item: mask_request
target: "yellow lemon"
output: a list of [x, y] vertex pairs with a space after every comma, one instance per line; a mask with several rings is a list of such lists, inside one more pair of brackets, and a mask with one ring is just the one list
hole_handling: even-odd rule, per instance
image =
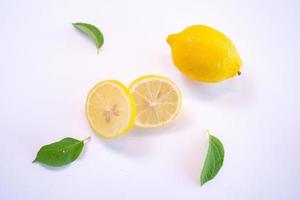
[[90, 91], [87, 97], [86, 104], [86, 113], [88, 121], [90, 125], [94, 132], [103, 137], [109, 139], [115, 138], [124, 134], [131, 128], [134, 124], [136, 113], [136, 108], [135, 104], [134, 99], [129, 90], [121, 83], [117, 81], [113, 80], [107, 80], [96, 84]]
[[137, 114], [135, 124], [139, 127], [147, 128], [154, 127], [158, 127], [167, 124], [176, 118], [180, 110], [181, 106], [181, 95], [179, 90], [177, 86], [170, 80], [164, 77], [155, 75], [147, 75], [139, 78], [132, 82], [129, 88], [135, 100], [136, 104]]
[[178, 33], [169, 35], [167, 39], [168, 44], [171, 45], [173, 62], [181, 72], [189, 78], [193, 80], [212, 83], [224, 80], [234, 76], [240, 73], [240, 69], [242, 65], [242, 61], [236, 48], [229, 38], [217, 30], [207, 26], [201, 25], [193, 25]]

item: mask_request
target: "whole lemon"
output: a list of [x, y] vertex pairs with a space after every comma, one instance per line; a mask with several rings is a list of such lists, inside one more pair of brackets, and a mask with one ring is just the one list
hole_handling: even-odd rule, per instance
[[221, 81], [240, 74], [240, 69], [242, 65], [242, 61], [238, 53], [236, 48], [229, 38], [219, 31], [213, 28], [203, 25], [193, 25], [178, 33], [169, 35], [167, 39], [168, 44], [171, 45], [173, 62], [181, 72], [191, 79], [193, 80], [212, 83]]

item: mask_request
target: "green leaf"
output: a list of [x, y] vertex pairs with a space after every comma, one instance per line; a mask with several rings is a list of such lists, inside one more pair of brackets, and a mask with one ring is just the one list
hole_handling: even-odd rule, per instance
[[214, 136], [213, 136], [209, 134], [209, 144], [207, 153], [203, 168], [202, 169], [200, 180], [200, 184], [202, 185], [211, 180], [216, 176], [221, 167], [223, 163], [224, 157], [224, 148], [220, 140]]
[[[70, 163], [77, 159], [81, 152], [84, 146], [84, 140], [83, 141], [78, 140], [73, 138], [68, 137], [56, 142], [52, 143], [41, 147], [37, 154], [37, 155], [33, 162], [38, 162], [51, 166], [57, 167], [69, 164]], [[86, 138], [88, 139], [84, 139], [87, 140], [90, 138]]]
[[73, 23], [73, 26], [89, 36], [93, 40], [96, 45], [97, 49], [97, 52], [99, 52], [99, 50], [103, 44], [104, 42], [104, 38], [102, 32], [95, 26], [90, 24], [84, 23]]

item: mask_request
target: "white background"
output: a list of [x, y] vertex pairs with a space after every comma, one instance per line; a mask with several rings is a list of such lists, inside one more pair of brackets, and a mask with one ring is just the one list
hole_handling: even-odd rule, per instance
[[[300, 198], [300, 130], [299, 101], [300, 5], [299, 1], [207, 1], [195, 0], [143, 1], [89, 0], [84, 1], [64, 0], [42, 1], [1, 0], [0, 5], [1, 28], [0, 33], [0, 123], [1, 129], [0, 152], [0, 200], [37, 199], [190, 199], [236, 199], [241, 200], [266, 199], [295, 200]], [[183, 94], [183, 108], [178, 119], [167, 127], [145, 131], [135, 128], [127, 135], [113, 141], [104, 141], [91, 132], [85, 117], [84, 107], [86, 94], [95, 83], [107, 79], [118, 79], [127, 85], [139, 75], [157, 74], [166, 76], [175, 81]], [[217, 84], [205, 84], [193, 82], [184, 77], [172, 64], [169, 47], [166, 42], [167, 35], [179, 31], [192, 24], [207, 24], [220, 30], [232, 39], [237, 47], [244, 62], [242, 76]], [[31, 163], [40, 147], [68, 136], [83, 139], [89, 135], [93, 136], [78, 160], [65, 168], [54, 169]], [[225, 149], [224, 165], [214, 180], [200, 188], [199, 182], [200, 170], [205, 150], [205, 129], [211, 130], [223, 142]], [[95, 46], [88, 38], [72, 27], [71, 23], [81, 21], [97, 25], [104, 32], [105, 42], [98, 56]]]

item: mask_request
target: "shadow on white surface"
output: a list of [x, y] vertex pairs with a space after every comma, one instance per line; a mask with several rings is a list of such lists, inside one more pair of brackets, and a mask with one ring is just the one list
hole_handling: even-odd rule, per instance
[[208, 136], [206, 131], [202, 131], [202, 132], [192, 137], [191, 136], [189, 141], [185, 143], [185, 147], [181, 149], [180, 153], [179, 153], [176, 165], [179, 169], [179, 173], [183, 173], [185, 178], [189, 179], [189, 182], [193, 182], [197, 187], [199, 186], [200, 188], [200, 178], [202, 167], [203, 167], [207, 152], [208, 148]]
[[[62, 171], [69, 168], [72, 164], [73, 163], [64, 166], [58, 167], [54, 167], [48, 166], [44, 164], [37, 162], [32, 164], [36, 164], [48, 170], [53, 171]], [[76, 162], [75, 160], [74, 162]]]
[[167, 54], [159, 54], [157, 58], [158, 59], [161, 66], [161, 67], [165, 68], [166, 71], [169, 71], [169, 69], [173, 69], [174, 71], [178, 71], [173, 63], [172, 58], [171, 52]]
[[248, 76], [242, 74], [241, 76], [237, 76], [232, 78], [216, 84], [212, 83], [202, 83], [191, 80], [182, 75], [182, 82], [184, 86], [184, 90], [193, 98], [195, 98], [200, 101], [211, 101], [223, 98], [226, 101], [231, 101], [227, 103], [237, 105], [241, 104], [246, 105], [252, 99], [254, 90], [253, 89], [253, 84]]
[[134, 157], [145, 156], [148, 152], [151, 141], [140, 140], [128, 137], [125, 135], [124, 135], [120, 137], [112, 140], [104, 139], [96, 136], [95, 139], [96, 140], [103, 144], [108, 149], [113, 152], [124, 155]]
[[[95, 138], [103, 144], [110, 150], [119, 154], [123, 154], [127, 156], [140, 157], [144, 157], [154, 152], [155, 150], [154, 145], [155, 147], [155, 142], [164, 136], [175, 134], [179, 134], [189, 126], [189, 118], [184, 114], [186, 113], [181, 113], [175, 121], [163, 127], [157, 128], [144, 129], [136, 127], [129, 131], [129, 133], [118, 138], [111, 140], [106, 140], [102, 138], [98, 137], [93, 137]], [[177, 121], [184, 122], [182, 123], [177, 123]]]

